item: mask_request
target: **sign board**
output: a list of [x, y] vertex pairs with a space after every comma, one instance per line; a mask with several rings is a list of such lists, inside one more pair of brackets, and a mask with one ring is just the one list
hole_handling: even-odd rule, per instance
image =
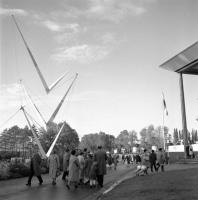
[[168, 146], [168, 151], [171, 152], [184, 152], [184, 145], [175, 145], [171, 146]]
[[[168, 149], [169, 152], [184, 152], [184, 145], [172, 145], [174, 146], [169, 146]], [[198, 153], [198, 144], [193, 144], [191, 145], [193, 149], [193, 151], [197, 151]]]

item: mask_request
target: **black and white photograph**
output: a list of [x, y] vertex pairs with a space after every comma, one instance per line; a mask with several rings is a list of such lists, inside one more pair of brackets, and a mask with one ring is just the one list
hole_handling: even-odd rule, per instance
[[188, 200], [198, 200], [198, 89], [198, 29], [197, 25], [198, 15], [198, 1], [194, 0], [12, 0], [0, 0], [0, 200], [116, 200]]

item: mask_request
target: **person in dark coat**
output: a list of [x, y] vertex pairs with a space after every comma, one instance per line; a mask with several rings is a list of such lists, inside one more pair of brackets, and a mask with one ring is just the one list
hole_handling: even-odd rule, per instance
[[25, 185], [30, 186], [31, 186], [31, 181], [33, 177], [33, 176], [37, 176], [37, 177], [39, 181], [39, 185], [42, 185], [43, 181], [41, 175], [41, 162], [42, 160], [38, 152], [35, 152], [32, 158], [31, 157], [30, 168], [30, 172], [27, 184]]
[[85, 170], [84, 168], [85, 174], [85, 184], [88, 183], [89, 183], [90, 179], [90, 173], [93, 162], [93, 155], [92, 154], [88, 154], [87, 158], [85, 158]]
[[106, 163], [107, 157], [106, 152], [102, 150], [102, 146], [98, 146], [98, 150], [94, 155], [94, 161], [96, 161], [98, 165], [97, 175], [97, 179], [99, 186], [103, 187], [104, 176], [106, 173]]
[[134, 157], [136, 157], [135, 160], [136, 160], [136, 164], [142, 163], [141, 162], [141, 158], [139, 154], [138, 154]]
[[63, 171], [62, 180], [66, 181], [66, 176], [68, 179], [69, 172], [68, 167], [69, 169], [69, 165], [70, 153], [68, 147], [65, 151], [64, 155], [63, 156]]
[[107, 162], [109, 166], [109, 168], [110, 170], [113, 163], [113, 159], [110, 153], [107, 157]]
[[98, 166], [96, 161], [92, 162], [92, 164], [90, 170], [90, 188], [95, 187], [96, 186], [97, 172]]
[[157, 157], [155, 152], [154, 151], [153, 149], [149, 156], [150, 165], [151, 171], [152, 173], [153, 171], [153, 166], [156, 172], [157, 171], [156, 164]]

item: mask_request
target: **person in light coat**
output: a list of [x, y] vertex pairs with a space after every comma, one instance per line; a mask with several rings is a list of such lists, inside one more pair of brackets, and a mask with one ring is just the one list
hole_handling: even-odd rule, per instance
[[60, 168], [60, 164], [58, 154], [57, 156], [56, 150], [53, 150], [50, 156], [49, 157], [48, 161], [49, 171], [49, 175], [52, 179], [52, 185], [56, 185], [56, 183], [57, 173], [58, 173], [60, 169], [58, 168]]
[[71, 153], [69, 163], [69, 170], [68, 183], [66, 185], [69, 190], [70, 188], [70, 187], [73, 183], [76, 189], [78, 187], [79, 179], [79, 172], [80, 166], [79, 161], [76, 155], [76, 150], [72, 150]]
[[79, 152], [81, 153], [78, 155], [78, 158], [80, 166], [79, 175], [79, 179], [80, 183], [84, 183], [84, 178], [85, 164], [85, 160], [83, 154], [83, 152]]
[[157, 153], [157, 163], [159, 167], [157, 168], [161, 167], [161, 171], [164, 172], [165, 157], [165, 155], [163, 151], [162, 152], [162, 148], [159, 148], [159, 151]]

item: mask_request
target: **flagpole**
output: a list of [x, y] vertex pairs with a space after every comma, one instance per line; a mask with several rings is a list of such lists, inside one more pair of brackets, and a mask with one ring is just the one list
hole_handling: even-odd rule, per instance
[[165, 137], [164, 124], [164, 117], [165, 119], [164, 115], [165, 109], [167, 113], [167, 110], [165, 100], [164, 94], [162, 91], [163, 103], [162, 109], [163, 111], [163, 118], [162, 127], [162, 131], [164, 142], [164, 151], [166, 151], [166, 141]]
[[163, 109], [163, 119], [162, 130], [164, 141], [164, 149], [166, 152], [166, 142], [165, 137], [164, 124], [164, 107]]

